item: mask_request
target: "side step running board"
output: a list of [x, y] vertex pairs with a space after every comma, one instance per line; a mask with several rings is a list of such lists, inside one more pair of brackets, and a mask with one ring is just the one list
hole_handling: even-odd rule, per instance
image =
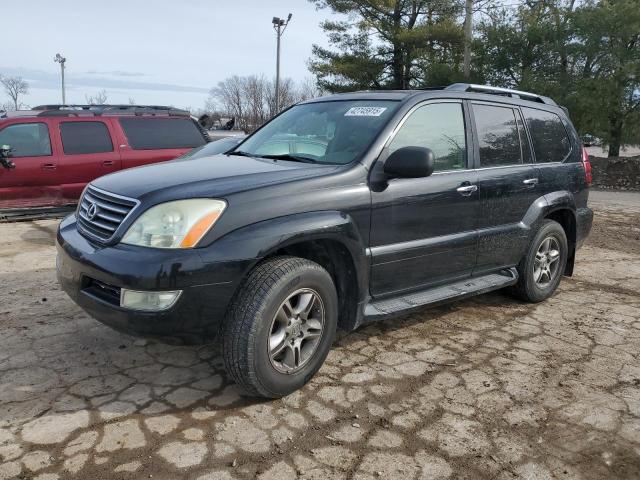
[[434, 305], [464, 298], [502, 288], [516, 283], [519, 275], [514, 267], [500, 272], [463, 280], [447, 285], [432, 288], [425, 290], [370, 302], [366, 305], [364, 313], [364, 323], [366, 323], [393, 316], [404, 314], [428, 305]]

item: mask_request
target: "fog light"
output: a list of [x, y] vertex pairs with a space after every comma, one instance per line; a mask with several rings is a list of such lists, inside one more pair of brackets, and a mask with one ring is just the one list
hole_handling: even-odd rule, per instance
[[121, 288], [120, 307], [136, 310], [153, 311], [158, 311], [165, 310], [173, 306], [183, 291], [165, 291], [153, 292], [129, 290]]

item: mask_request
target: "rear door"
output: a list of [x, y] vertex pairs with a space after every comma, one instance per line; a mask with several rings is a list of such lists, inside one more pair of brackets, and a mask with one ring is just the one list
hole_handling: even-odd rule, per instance
[[480, 194], [481, 209], [478, 226], [479, 231], [477, 264], [474, 275], [508, 266], [512, 266], [518, 263], [526, 247], [529, 233], [522, 221], [528, 209], [539, 196], [537, 172], [534, 166], [530, 147], [524, 129], [519, 109], [513, 106], [478, 102], [471, 102], [474, 119], [476, 144], [476, 162]]
[[59, 184], [58, 157], [55, 142], [52, 142], [49, 127], [41, 118], [10, 123], [0, 127], [0, 144], [9, 146], [13, 149], [11, 161], [15, 164], [15, 169], [8, 169], [0, 166], [0, 209], [7, 209], [43, 206], [56, 206], [63, 203], [61, 189]]
[[120, 148], [123, 163], [122, 167], [127, 168], [174, 159], [193, 148], [204, 145], [206, 141], [198, 127], [190, 117], [176, 118], [163, 118], [138, 116], [140, 117], [121, 117], [114, 119], [122, 129], [122, 141]]
[[538, 109], [523, 107], [522, 112], [532, 141], [539, 181], [539, 187], [541, 194], [569, 190], [575, 193], [580, 183], [580, 178], [584, 175], [580, 161], [580, 149], [573, 149], [568, 132], [559, 116], [555, 113]]
[[87, 183], [101, 176], [118, 171], [121, 167], [120, 154], [114, 146], [112, 129], [109, 119], [100, 119], [96, 117], [85, 118], [57, 119], [60, 134], [62, 153], [59, 169], [61, 177], [62, 191], [64, 198], [69, 201], [77, 201]]

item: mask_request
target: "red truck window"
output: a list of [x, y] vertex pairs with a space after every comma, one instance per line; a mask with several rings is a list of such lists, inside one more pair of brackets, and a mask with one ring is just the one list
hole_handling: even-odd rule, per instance
[[200, 146], [206, 143], [201, 132], [192, 120], [188, 118], [171, 118], [151, 119], [121, 118], [119, 120], [131, 146], [135, 150], [189, 148]]
[[103, 122], [64, 122], [60, 124], [60, 130], [63, 146], [64, 153], [68, 155], [77, 154], [85, 154], [109, 152], [113, 151], [113, 146], [109, 132], [106, 126]]
[[25, 123], [23, 124], [16, 124], [10, 125], [0, 131], [0, 145], [9, 145], [12, 149], [12, 157], [48, 156], [52, 154], [50, 139], [47, 125], [43, 123]]

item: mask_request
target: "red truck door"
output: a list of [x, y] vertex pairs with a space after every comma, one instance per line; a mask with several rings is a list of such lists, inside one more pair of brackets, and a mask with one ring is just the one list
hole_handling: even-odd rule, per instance
[[60, 154], [56, 142], [52, 140], [50, 125], [43, 119], [23, 119], [0, 126], [0, 144], [9, 146], [13, 149], [11, 161], [15, 164], [15, 169], [7, 169], [0, 166], [0, 209], [16, 209], [38, 206], [57, 206], [64, 203], [60, 185], [60, 174], [58, 160]]
[[76, 202], [87, 183], [101, 176], [121, 170], [122, 163], [113, 130], [112, 119], [95, 117], [85, 118], [64, 118], [56, 119], [60, 136], [62, 154], [60, 160], [60, 170], [62, 194], [67, 201]]

